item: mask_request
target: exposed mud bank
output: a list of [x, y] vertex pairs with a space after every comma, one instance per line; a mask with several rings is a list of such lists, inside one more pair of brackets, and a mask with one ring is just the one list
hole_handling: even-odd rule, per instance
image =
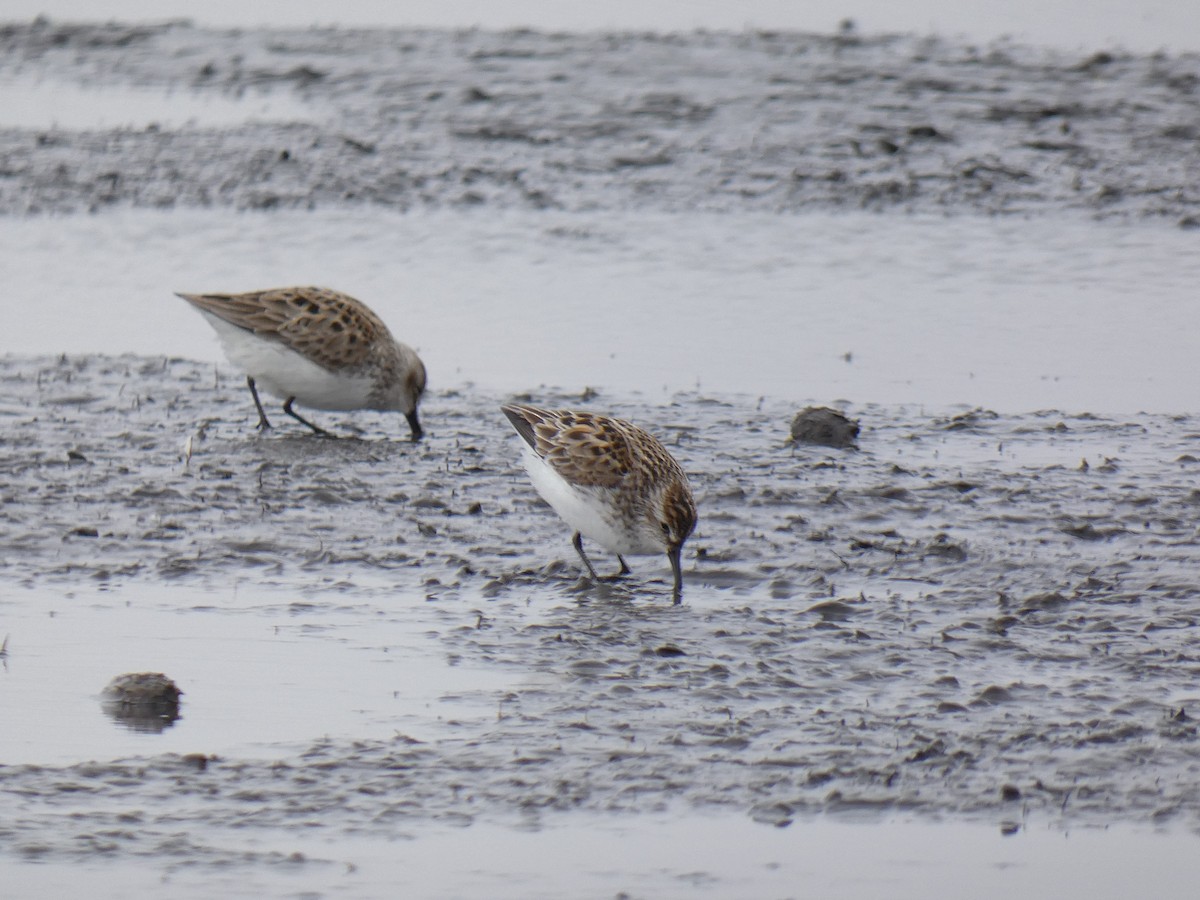
[[1162, 217], [1195, 226], [1199, 216], [1200, 58], [1195, 55], [1075, 54], [1003, 44], [983, 48], [934, 38], [776, 33], [606, 34], [393, 30], [210, 30], [179, 23], [159, 25], [70, 25], [43, 21], [0, 27], [0, 79], [84, 85], [98, 92], [136, 88], [169, 91], [185, 107], [190, 96], [248, 97], [282, 93], [301, 99], [310, 112], [293, 120], [206, 127], [145, 124], [120, 129], [0, 128], [0, 213], [92, 211], [115, 205], [256, 209], [371, 204], [400, 208], [481, 205], [510, 208], [788, 211], [817, 207], [1018, 213], [1067, 208], [1131, 218]]
[[[672, 608], [665, 561], [635, 559], [633, 579], [599, 588], [581, 579], [565, 531], [525, 481], [495, 396], [467, 391], [432, 395], [425, 409], [429, 440], [411, 445], [398, 417], [327, 415], [322, 421], [351, 437], [329, 441], [284, 428], [262, 437], [253, 432], [253, 408], [238, 378], [203, 364], [142, 357], [1, 359], [0, 582], [64, 599], [72, 585], [162, 584], [166, 603], [176, 589], [293, 591], [298, 610], [362, 609], [389, 621], [437, 609], [433, 634], [449, 658], [496, 669], [495, 721], [462, 724], [458, 736], [322, 741], [277, 761], [167, 756], [62, 767], [2, 766], [7, 846], [32, 857], [119, 853], [210, 862], [255, 860], [237, 833], [403, 834], [420, 821], [534, 823], [550, 812], [730, 809], [776, 825], [816, 812], [947, 814], [1018, 824], [1028, 815], [1082, 825], [1124, 821], [1200, 823], [1196, 717], [1200, 715], [1196, 554], [1200, 429], [1192, 416], [1099, 417], [860, 406], [847, 410], [863, 425], [857, 452], [789, 445], [788, 424], [799, 403], [682, 394], [661, 405], [636, 396], [593, 396], [587, 405], [627, 415], [663, 436], [694, 479], [702, 519], [686, 552], [684, 605]], [[578, 404], [581, 398], [538, 392], [537, 403]]]

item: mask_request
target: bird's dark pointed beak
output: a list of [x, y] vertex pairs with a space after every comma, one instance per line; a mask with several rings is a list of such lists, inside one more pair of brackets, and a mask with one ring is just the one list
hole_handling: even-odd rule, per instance
[[411, 439], [415, 442], [420, 440], [423, 436], [423, 430], [420, 424], [416, 410], [405, 415], [411, 430]]
[[673, 604], [677, 605], [681, 603], [682, 585], [682, 577], [681, 558], [682, 544], [678, 544], [668, 548], [667, 554], [670, 561], [674, 577], [673, 598]]

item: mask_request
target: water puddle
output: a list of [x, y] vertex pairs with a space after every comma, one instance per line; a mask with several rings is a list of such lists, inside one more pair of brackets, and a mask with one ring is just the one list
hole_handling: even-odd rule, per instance
[[[400, 732], [415, 740], [429, 740], [454, 727], [495, 719], [500, 692], [514, 682], [510, 676], [450, 659], [437, 641], [439, 611], [419, 603], [399, 617], [384, 610], [304, 598], [299, 592], [256, 590], [235, 599], [196, 590], [127, 587], [118, 592], [8, 591], [0, 606], [0, 638], [9, 637], [1, 678], [7, 716], [22, 727], [0, 729], [0, 759], [9, 764], [65, 765], [91, 760], [164, 753], [195, 753], [275, 758], [325, 738], [343, 740], [391, 738]], [[115, 675], [145, 671], [165, 673], [182, 689], [181, 718], [158, 734], [140, 733], [123, 726], [103, 712], [99, 693]]]
[[[151, 14], [155, 20], [184, 17], [223, 28], [264, 26], [301, 28], [337, 23], [345, 27], [419, 27], [509, 29], [636, 31], [746, 30], [751, 29], [825, 32], [837, 27], [841, 16], [852, 12], [854, 23], [864, 32], [953, 34], [984, 42], [1015, 38], [1064, 47], [1134, 47], [1152, 51], [1163, 48], [1196, 49], [1200, 22], [1192, 6], [1159, 0], [1134, 9], [1118, 4], [1095, 5], [1084, 0], [1061, 0], [1048, 10], [1024, 0], [999, 7], [981, 0], [915, 0], [900, 7], [889, 0], [862, 0], [845, 9], [819, 4], [793, 4], [767, 0], [745, 0], [735, 6], [717, 3], [691, 4], [646, 4], [625, 2], [601, 6], [549, 5], [532, 0], [454, 4], [417, 0], [398, 6], [376, 0], [351, 4], [307, 3], [267, 10], [236, 0], [213, 0], [200, 8], [186, 0], [161, 0], [149, 10], [140, 0], [106, 0], [103, 16], [121, 21], [137, 21]], [[95, 8], [86, 0], [8, 0], [7, 19], [22, 20], [45, 14], [57, 20], [82, 21], [96, 18]]]
[[5, 887], [15, 896], [71, 895], [87, 880], [89, 896], [102, 900], [167, 890], [175, 897], [253, 896], [375, 897], [418, 896], [436, 900], [480, 896], [508, 900], [538, 900], [568, 896], [623, 897], [836, 897], [845, 900], [921, 900], [944, 895], [949, 884], [956, 896], [1001, 900], [1017, 896], [1052, 896], [1068, 900], [1140, 896], [1152, 877], [1156, 898], [1192, 898], [1200, 871], [1200, 840], [1193, 834], [1117, 827], [1063, 831], [1036, 826], [1005, 834], [997, 826], [892, 821], [869, 825], [825, 818], [802, 821], [780, 830], [727, 815], [682, 817], [585, 817], [529, 828], [477, 825], [467, 828], [435, 823], [397, 841], [361, 836], [350, 845], [301, 834], [267, 839], [253, 831], [242, 837], [246, 847], [273, 857], [274, 864], [255, 868], [184, 863], [151, 867], [117, 860], [96, 860], [73, 866], [10, 865], [5, 868]]
[[363, 878], [408, 889], [404, 893], [429, 897], [488, 896], [513, 898], [579, 896], [695, 896], [887, 898], [921, 900], [944, 895], [948, 884], [956, 895], [1005, 900], [1014, 896], [1054, 896], [1066, 900], [1137, 895], [1153, 871], [1156, 896], [1188, 898], [1200, 873], [1200, 839], [1190, 834], [1163, 834], [1119, 828], [1062, 832], [1036, 828], [1005, 837], [997, 827], [897, 822], [868, 825], [817, 819], [778, 829], [728, 817], [693, 816], [681, 819], [596, 820], [551, 826], [536, 832], [487, 828], [423, 835], [408, 846], [375, 847], [380, 857], [363, 865]]
[[[1021, 413], [1042, 409], [1096, 412], [1176, 411], [1192, 407], [1190, 382], [1192, 290], [1200, 275], [1191, 233], [1174, 228], [1092, 221], [1069, 215], [1024, 221], [815, 213], [803, 216], [634, 214], [599, 218], [567, 214], [398, 213], [361, 207], [353, 210], [263, 214], [128, 211], [66, 218], [0, 219], [10, 316], [0, 348], [26, 353], [133, 352], [222, 361], [212, 331], [172, 291], [242, 290], [309, 282], [334, 286], [370, 303], [400, 338], [420, 349], [435, 387], [472, 383], [500, 390], [525, 390], [539, 384], [644, 391], [649, 397], [696, 389], [747, 395], [929, 405], [932, 411], [955, 403]], [[129, 321], [155, 322], [155, 328], [129, 328]]]
[[290, 123], [312, 121], [315, 110], [292, 94], [281, 92], [248, 92], [239, 97], [182, 89], [167, 90], [129, 85], [84, 86], [67, 83], [25, 79], [0, 80], [0, 128], [84, 130], [207, 127], [229, 127], [251, 122]]

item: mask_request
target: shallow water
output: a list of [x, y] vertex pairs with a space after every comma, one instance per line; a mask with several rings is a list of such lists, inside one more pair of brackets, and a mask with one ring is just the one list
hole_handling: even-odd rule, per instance
[[[112, 88], [184, 89], [212, 58], [241, 60], [200, 80], [215, 98], [261, 89], [308, 104], [339, 97], [346, 115], [302, 124], [105, 130], [6, 128], [0, 194], [6, 327], [0, 337], [0, 618], [6, 728], [0, 736], [0, 869], [16, 893], [134, 893], [393, 896], [398, 884], [424, 896], [757, 895], [927, 896], [972, 872], [972, 896], [1133, 894], [1151, 863], [1162, 895], [1190, 895], [1197, 828], [1196, 478], [1200, 425], [1191, 413], [1193, 245], [1189, 137], [1191, 57], [1095, 57], [1017, 49], [985, 57], [952, 42], [788, 36], [577, 36], [428, 32], [247, 32], [40, 25], [4, 30], [13, 70]], [[220, 362], [210, 330], [171, 291], [247, 288], [325, 282], [367, 299], [431, 367], [424, 443], [411, 445], [397, 416], [318, 414], [345, 439], [319, 440], [287, 426], [258, 436], [243, 379]], [[497, 404], [514, 397], [615, 411], [661, 435], [694, 479], [702, 520], [686, 551], [684, 604], [672, 607], [666, 560], [635, 559], [632, 579], [596, 587], [581, 579], [565, 530], [531, 491]], [[135, 732], [104, 716], [98, 693], [115, 674], [161, 669], [183, 689], [182, 718], [158, 735]], [[789, 418], [808, 402], [837, 403], [864, 426], [858, 453], [787, 446]], [[865, 93], [918, 122], [954, 123], [952, 142], [905, 131], [903, 154], [861, 142], [895, 111], [859, 105]], [[836, 166], [845, 179], [796, 180], [780, 149], [804, 135], [821, 137], [804, 166]], [[588, 69], [591, 113], [576, 119], [554, 72]], [[794, 55], [824, 79], [816, 96], [769, 76]], [[314, 156], [291, 175], [273, 140], [301, 134]], [[1088, 96], [1083, 106], [1036, 106], [1047, 78]], [[876, 190], [936, 162], [936, 190]], [[1060, 161], [1009, 179], [1016, 158]], [[1046, 149], [1067, 124], [1081, 150]], [[23, 211], [92, 209], [97, 215], [25, 217]], [[367, 115], [384, 95], [397, 104], [381, 124]], [[773, 136], [782, 107], [797, 128]], [[1099, 170], [1082, 151], [1105, 147]]]
[[[660, 0], [650, 4], [634, 0], [612, 0], [602, 5], [549, 4], [536, 0], [411, 0], [399, 6], [387, 0], [357, 0], [352, 4], [310, 0], [266, 8], [230, 0], [211, 0], [201, 8], [185, 0], [159, 0], [154, 7], [154, 19], [189, 19], [212, 26], [248, 28], [274, 26], [410, 27], [673, 32], [677, 31], [754, 29], [828, 32], [849, 18], [866, 32], [934, 33], [987, 43], [1008, 37], [1027, 43], [1073, 48], [1119, 47], [1144, 51], [1200, 49], [1200, 12], [1188, 5], [1166, 0], [1146, 0], [1135, 8], [1110, 0], [1060, 0], [1051, 6], [1029, 0], [1012, 0], [1002, 5], [976, 0], [908, 0], [902, 5], [886, 0], [814, 0], [801, 4], [767, 0], [743, 0], [735, 6], [719, 0]], [[29, 20], [40, 15], [70, 21], [143, 19], [148, 10], [137, 0], [9, 0], [4, 11], [13, 20]]]
[[128, 211], [68, 218], [0, 219], [7, 298], [21, 310], [10, 317], [0, 348], [30, 353], [134, 352], [223, 361], [212, 330], [172, 291], [238, 290], [301, 283], [331, 284], [370, 303], [401, 338], [419, 349], [438, 388], [474, 385], [503, 393], [544, 384], [573, 390], [643, 391], [652, 398], [698, 388], [821, 403], [844, 398], [862, 402], [983, 405], [1006, 413], [1055, 408], [1076, 412], [1173, 412], [1193, 405], [1193, 287], [1200, 279], [1195, 233], [1155, 224], [1096, 222], [1068, 214], [1023, 220], [843, 214], [585, 214], [461, 211], [401, 214], [377, 209], [314, 212]]
[[211, 897], [215, 889], [231, 896], [322, 896], [335, 897], [416, 895], [434, 900], [482, 896], [518, 900], [567, 897], [785, 897], [888, 898], [915, 900], [944, 895], [946, 888], [984, 900], [1002, 900], [1018, 895], [1116, 899], [1135, 895], [1153, 878], [1155, 897], [1191, 898], [1198, 873], [1196, 837], [1120, 827], [1063, 831], [1034, 828], [1003, 837], [997, 829], [973, 825], [899, 822], [866, 826], [826, 820], [800, 821], [782, 830], [727, 816], [702, 815], [685, 818], [648, 816], [634, 825], [626, 817], [573, 817], [539, 829], [435, 824], [391, 841], [361, 836], [345, 846], [300, 834], [274, 845], [257, 839], [250, 843], [266, 859], [257, 866], [219, 867], [180, 863], [162, 871], [95, 860], [71, 871], [46, 865], [9, 868], [7, 886], [15, 896], [42, 896], [73, 891], [82, 872], [89, 878], [89, 895], [101, 900], [168, 891], [175, 897]]
[[[479, 723], [495, 716], [495, 693], [506, 684], [503, 673], [457, 661], [434, 638], [445, 614], [433, 607], [409, 608], [400, 622], [362, 604], [309, 602], [290, 591], [246, 588], [231, 592], [136, 584], [64, 591], [6, 590], [0, 620], [10, 637], [3, 684], [12, 704], [47, 712], [0, 734], [0, 758], [7, 763], [67, 764], [141, 754], [206, 752], [225, 756], [277, 758], [281, 753], [299, 752], [322, 735], [386, 739], [403, 730], [437, 734], [446, 720]], [[119, 727], [100, 713], [99, 690], [115, 675], [127, 671], [165, 671], [186, 687], [183, 717], [159, 735]]]
[[218, 128], [253, 122], [302, 121], [313, 113], [311, 108], [290, 95], [277, 93], [256, 97], [232, 98], [186, 90], [165, 92], [154, 88], [138, 87], [115, 88], [108, 86], [101, 89], [25, 79], [0, 82], [0, 126], [42, 129], [132, 129], [197, 127]]

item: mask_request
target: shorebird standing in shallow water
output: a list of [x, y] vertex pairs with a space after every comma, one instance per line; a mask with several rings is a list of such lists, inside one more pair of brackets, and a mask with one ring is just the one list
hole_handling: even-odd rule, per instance
[[667, 553], [674, 576], [673, 601], [680, 603], [682, 587], [681, 549], [696, 525], [696, 507], [685, 473], [661, 442], [644, 430], [621, 419], [581, 411], [549, 410], [515, 404], [500, 407], [523, 440], [523, 462], [538, 493], [574, 531], [573, 544], [592, 579], [599, 579], [581, 544], [584, 535], [617, 555], [621, 567], [615, 578], [630, 572], [623, 555]]
[[296, 287], [237, 294], [177, 294], [197, 308], [214, 328], [230, 362], [247, 373], [247, 381], [259, 415], [259, 430], [271, 427], [259, 398], [257, 386], [284, 400], [283, 411], [319, 435], [332, 435], [293, 410], [293, 403], [324, 410], [368, 409], [403, 412], [408, 422], [414, 442], [424, 434], [416, 411], [426, 385], [426, 369], [414, 349], [394, 339], [383, 321], [362, 302], [336, 291], [314, 287]]

